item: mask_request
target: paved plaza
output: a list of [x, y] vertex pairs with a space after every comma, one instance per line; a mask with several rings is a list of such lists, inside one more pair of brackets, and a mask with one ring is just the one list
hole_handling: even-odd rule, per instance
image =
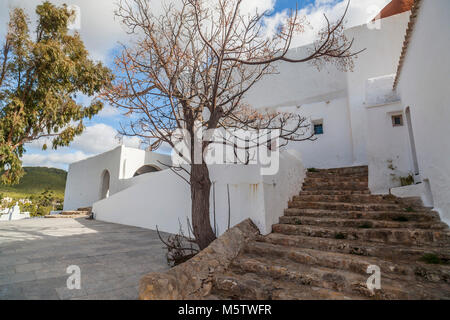
[[[78, 218], [80, 219], [31, 219], [7, 222], [0, 222], [0, 299], [137, 299], [139, 279], [148, 272], [165, 270], [169, 268], [166, 262], [164, 249], [155, 231], [134, 227]], [[79, 266], [81, 273], [81, 289], [67, 289], [67, 279], [72, 275], [67, 272], [67, 268], [72, 265]]]

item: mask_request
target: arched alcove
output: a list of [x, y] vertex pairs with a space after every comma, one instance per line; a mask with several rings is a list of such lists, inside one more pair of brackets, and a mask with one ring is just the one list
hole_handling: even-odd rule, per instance
[[145, 165], [136, 170], [136, 171], [133, 176], [134, 177], [144, 174], [154, 172], [156, 172], [162, 170], [158, 167], [154, 165]]
[[105, 169], [102, 174], [101, 179], [101, 180], [100, 199], [104, 199], [109, 197], [110, 181], [110, 175], [109, 171]]

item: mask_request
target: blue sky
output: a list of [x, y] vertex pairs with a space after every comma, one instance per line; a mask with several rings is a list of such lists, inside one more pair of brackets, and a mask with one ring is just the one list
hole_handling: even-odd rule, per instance
[[[27, 145], [27, 151], [22, 159], [25, 166], [48, 166], [66, 169], [70, 163], [111, 149], [118, 145], [120, 141], [116, 138], [120, 123], [127, 123], [127, 118], [121, 115], [121, 111], [106, 105], [99, 115], [89, 121], [85, 121], [86, 130], [83, 134], [75, 139], [71, 146], [57, 150], [42, 151], [41, 147], [44, 142], [40, 141]], [[81, 27], [79, 31], [93, 59], [104, 61], [106, 65], [112, 66], [112, 60], [117, 50], [118, 42], [126, 42], [128, 38], [119, 22], [114, 17], [115, 1], [109, 0], [73, 0], [69, 1], [57, 0], [50, 1], [58, 5], [64, 3], [77, 5], [80, 9], [81, 15]], [[313, 41], [315, 31], [323, 25], [323, 12], [332, 19], [340, 17], [347, 1], [339, 0], [298, 0], [300, 15], [305, 15], [313, 28], [294, 41], [294, 46], [302, 45]], [[348, 25], [364, 24], [376, 15], [376, 11], [381, 9], [390, 0], [352, 0], [350, 10], [347, 17], [349, 21]], [[34, 21], [33, 13], [36, 5], [42, 1], [34, 0], [0, 0], [0, 39], [4, 38], [8, 17], [9, 10], [13, 7], [23, 7]], [[263, 9], [271, 9], [272, 13], [268, 19], [281, 20], [287, 9], [295, 8], [297, 2], [292, 0], [243, 0], [249, 6], [256, 6]], [[139, 147], [139, 140], [135, 137], [127, 137], [123, 140], [125, 145]]]
[[[289, 0], [279, 0], [275, 2], [274, 11], [277, 12], [281, 11], [285, 9], [294, 9], [296, 6], [297, 1]], [[314, 0], [301, 0], [303, 1], [298, 1], [299, 8], [301, 8], [311, 4], [314, 3]]]

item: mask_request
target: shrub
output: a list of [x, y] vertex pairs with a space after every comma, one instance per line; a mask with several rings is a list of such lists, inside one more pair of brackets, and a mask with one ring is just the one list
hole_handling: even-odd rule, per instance
[[346, 235], [340, 232], [339, 232], [335, 234], [335, 239], [346, 239]]
[[35, 216], [43, 216], [47, 215], [53, 210], [52, 206], [38, 206], [35, 213]]
[[401, 186], [405, 186], [414, 184], [414, 177], [411, 175], [410, 175], [406, 177], [400, 177], [400, 180]]
[[358, 227], [361, 228], [372, 228], [372, 224], [368, 222], [366, 222], [362, 224]]
[[420, 259], [420, 261], [422, 261], [428, 264], [445, 264], [445, 262], [437, 255], [433, 253], [425, 253]]
[[407, 217], [403, 216], [397, 216], [391, 219], [394, 221], [401, 222], [406, 222], [410, 220]]

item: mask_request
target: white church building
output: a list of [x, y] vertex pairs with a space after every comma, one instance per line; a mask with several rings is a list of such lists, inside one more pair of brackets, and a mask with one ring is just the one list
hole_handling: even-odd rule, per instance
[[[341, 72], [331, 65], [319, 71], [310, 64], [279, 64], [279, 74], [266, 77], [248, 94], [247, 100], [252, 106], [261, 110], [295, 111], [308, 118], [317, 137], [315, 141], [293, 142], [281, 153], [278, 172], [274, 175], [262, 175], [257, 165], [215, 165], [210, 168], [213, 185], [211, 197], [211, 220], [218, 235], [249, 216], [254, 221], [263, 234], [267, 234], [287, 206], [287, 201], [301, 190], [306, 168], [329, 168], [367, 165], [369, 170], [369, 188], [373, 194], [392, 194], [403, 197], [421, 197], [425, 205], [434, 208], [446, 223], [450, 223], [450, 0], [394, 0], [382, 11], [377, 19], [367, 24], [349, 28], [345, 32], [348, 38], [354, 38], [353, 50], [366, 49], [356, 58], [353, 72]], [[70, 165], [66, 186], [64, 209], [71, 210], [91, 205], [96, 219], [112, 222], [171, 232], [178, 232], [180, 224], [185, 228], [191, 205], [189, 186], [163, 164], [171, 164], [171, 156], [120, 146], [113, 150]], [[305, 48], [291, 50], [291, 55], [301, 55]], [[403, 9], [412, 2], [412, 11]]]

